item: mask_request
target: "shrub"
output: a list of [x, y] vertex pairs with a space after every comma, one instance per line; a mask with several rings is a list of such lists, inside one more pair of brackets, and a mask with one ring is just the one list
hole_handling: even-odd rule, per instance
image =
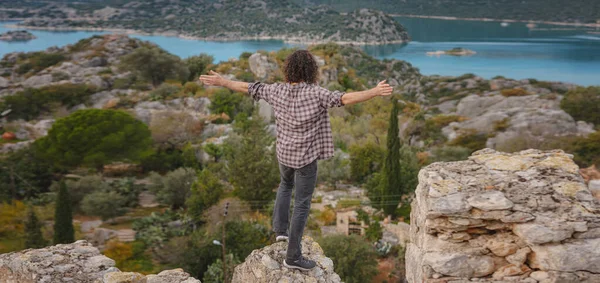
[[434, 162], [443, 162], [456, 161], [465, 160], [469, 157], [471, 153], [471, 149], [463, 147], [457, 146], [443, 146], [441, 147], [437, 147], [432, 150], [433, 158]]
[[594, 164], [598, 167], [600, 167], [600, 131], [588, 135], [590, 136], [583, 138], [579, 138], [575, 140], [567, 150], [575, 154], [574, 160], [581, 166], [586, 167], [590, 166]]
[[81, 207], [84, 212], [88, 215], [99, 216], [105, 221], [112, 218], [122, 215], [127, 211], [124, 208], [126, 202], [126, 198], [116, 192], [95, 192], [86, 196], [82, 201]]
[[371, 282], [371, 280], [378, 272], [377, 254], [373, 247], [367, 242], [358, 236], [354, 235], [350, 236], [340, 235], [335, 235], [322, 238], [318, 240], [326, 256], [332, 259], [335, 271], [341, 278], [344, 282], [351, 283]]
[[[75, 209], [79, 209], [79, 206], [84, 197], [94, 192], [106, 191], [110, 191], [110, 186], [106, 183], [105, 183], [100, 175], [92, 175], [88, 176], [85, 176], [77, 180], [67, 180], [66, 184], [70, 194], [72, 204]], [[59, 183], [54, 183], [57, 185]]]
[[191, 81], [184, 84], [183, 91], [187, 94], [195, 95], [196, 93], [202, 89], [202, 88], [198, 83]]
[[319, 161], [318, 179], [331, 185], [335, 188], [337, 183], [341, 181], [347, 181], [350, 177], [350, 163], [348, 159], [345, 154], [340, 151], [336, 151], [333, 157], [327, 160], [323, 160]]
[[190, 75], [190, 71], [183, 62], [181, 62], [180, 58], [169, 53], [157, 47], [152, 47], [144, 46], [136, 49], [131, 53], [122, 57], [120, 65], [120, 69], [136, 72], [143, 78], [151, 82], [156, 87], [168, 79], [176, 79], [182, 81], [186, 81]]
[[350, 175], [352, 179], [360, 183], [364, 183], [370, 175], [380, 170], [382, 165], [382, 161], [385, 156], [385, 151], [382, 147], [377, 145], [374, 143], [368, 143], [364, 145], [356, 144], [350, 147]]
[[198, 174], [196, 179], [191, 188], [191, 196], [185, 201], [188, 212], [191, 217], [198, 222], [201, 222], [204, 211], [218, 202], [224, 192], [224, 187], [216, 176], [212, 174], [209, 170], [205, 169]]
[[153, 171], [161, 173], [165, 173], [169, 171], [174, 170], [183, 166], [184, 162], [183, 154], [182, 150], [175, 148], [167, 148], [169, 149], [158, 148], [151, 154], [142, 158], [140, 162], [144, 172], [151, 172]]
[[453, 146], [458, 146], [462, 147], [467, 148], [473, 152], [485, 148], [486, 144], [488, 138], [486, 134], [478, 133], [473, 130], [467, 130], [452, 141], [447, 144]]
[[494, 131], [496, 132], [500, 132], [504, 131], [510, 127], [510, 120], [509, 118], [505, 118], [505, 119], [498, 121], [497, 120], [494, 124]]
[[27, 62], [21, 65], [17, 70], [18, 74], [23, 74], [33, 70], [34, 72], [38, 72], [49, 67], [57, 64], [67, 59], [63, 54], [59, 53], [36, 52], [32, 53], [26, 54], [27, 58]]
[[187, 168], [180, 168], [166, 174], [164, 177], [154, 172], [150, 174], [150, 179], [153, 185], [149, 188], [156, 194], [157, 199], [160, 203], [168, 205], [173, 209], [178, 209], [184, 206], [191, 193], [191, 188], [197, 178], [196, 172], [194, 170]]
[[163, 84], [151, 92], [150, 91], [150, 96], [152, 100], [162, 100], [168, 98], [173, 95], [177, 93], [181, 90], [181, 87], [179, 86], [163, 83]]
[[596, 125], [600, 125], [600, 87], [586, 87], [588, 88], [578, 87], [577, 89], [567, 92], [560, 104], [561, 108], [572, 116], [576, 121], [584, 121], [592, 123]]
[[506, 97], [519, 96], [525, 96], [530, 95], [530, 93], [523, 89], [519, 88], [515, 88], [513, 89], [507, 89], [501, 90], [501, 94]]
[[37, 89], [26, 89], [13, 95], [4, 97], [4, 101], [0, 103], [0, 109], [4, 109], [8, 108], [12, 109], [9, 119], [13, 120], [22, 119], [29, 120], [37, 118], [41, 114], [51, 112], [52, 106], [57, 104], [72, 107], [82, 103], [86, 102], [90, 95], [96, 92], [96, 87], [86, 85], [64, 84], [59, 85], [53, 85]]
[[213, 64], [214, 58], [213, 56], [206, 54], [202, 54], [190, 57], [184, 60], [185, 64], [189, 70], [189, 75], [188, 80], [193, 81], [198, 80], [199, 76], [206, 73], [209, 66]]
[[232, 93], [226, 89], [218, 89], [213, 95], [210, 99], [211, 101], [209, 108], [213, 114], [218, 114], [225, 113], [229, 117], [235, 117], [237, 114], [244, 113], [247, 115], [251, 115], [253, 110], [253, 106], [251, 98], [242, 96], [244, 94], [236, 93]]
[[74, 167], [82, 165], [92, 166], [101, 169], [103, 165], [115, 161], [128, 160], [137, 161], [150, 154], [152, 141], [147, 126], [123, 111], [90, 109], [88, 110], [80, 110], [65, 118], [60, 119], [54, 123], [47, 136], [36, 141], [33, 146], [45, 159], [51, 161], [58, 167]]

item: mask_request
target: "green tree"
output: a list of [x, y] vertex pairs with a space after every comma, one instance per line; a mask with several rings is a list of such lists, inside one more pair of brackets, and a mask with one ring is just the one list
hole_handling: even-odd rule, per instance
[[395, 98], [392, 98], [393, 105], [390, 117], [387, 138], [387, 151], [384, 166], [380, 178], [380, 183], [368, 192], [368, 196], [375, 207], [383, 209], [386, 214], [393, 214], [401, 199], [401, 178], [400, 155], [400, 149], [401, 145], [399, 135], [398, 119], [399, 109], [398, 104]]
[[32, 151], [27, 148], [6, 155], [0, 158], [0, 201], [9, 201], [12, 199], [18, 199], [35, 198], [41, 193], [46, 193], [52, 183], [53, 178], [53, 168], [49, 162], [40, 158]]
[[188, 213], [192, 218], [198, 222], [201, 221], [203, 213], [205, 210], [218, 202], [224, 192], [224, 187], [218, 178], [207, 169], [203, 169], [198, 175], [196, 180], [193, 184], [191, 190], [191, 196], [185, 201]]
[[149, 81], [156, 87], [158, 86], [167, 79], [177, 79], [185, 82], [189, 77], [190, 70], [181, 62], [180, 58], [165, 51], [157, 47], [151, 46], [144, 46], [136, 49], [131, 53], [122, 57], [120, 67], [121, 69], [136, 72], [140, 74], [140, 76]]
[[61, 181], [55, 204], [54, 231], [54, 235], [53, 244], [64, 244], [71, 243], [75, 241], [74, 236], [74, 229], [72, 221], [72, 211], [71, 202], [68, 190], [65, 183]]
[[325, 237], [320, 239], [319, 243], [323, 249], [326, 256], [332, 259], [335, 271], [341, 278], [344, 282], [351, 283], [356, 283], [371, 282], [371, 280], [378, 272], [377, 254], [372, 246], [359, 236], [353, 235], [351, 236], [339, 235]]
[[42, 230], [41, 232], [42, 224], [38, 219], [32, 207], [30, 207], [28, 214], [28, 219], [25, 225], [25, 231], [26, 235], [25, 246], [27, 248], [40, 248], [45, 247], [47, 243], [43, 237]]
[[151, 154], [151, 148], [152, 140], [147, 126], [134, 118], [129, 114], [121, 111], [109, 110], [87, 109], [89, 110], [79, 110], [67, 117], [60, 119], [54, 123], [47, 136], [36, 141], [34, 146], [42, 157], [60, 167], [74, 167], [82, 165], [93, 166], [100, 170], [103, 165], [112, 161], [123, 160], [137, 161]]
[[218, 162], [219, 160], [223, 155], [223, 146], [214, 144], [215, 143], [209, 143], [203, 148], [206, 153], [212, 157], [213, 157], [214, 161], [214, 162]]
[[350, 170], [352, 179], [360, 183], [365, 182], [370, 175], [381, 170], [382, 162], [385, 156], [385, 150], [380, 146], [371, 142], [363, 145], [356, 144], [350, 147]]
[[240, 113], [244, 113], [251, 116], [253, 109], [253, 104], [247, 102], [250, 101], [251, 103], [251, 98], [247, 97], [240, 93], [233, 93], [227, 89], [220, 89], [215, 92], [211, 98], [211, 103], [209, 108], [213, 114], [219, 114], [223, 113], [227, 114], [231, 118], [235, 117]]
[[192, 56], [184, 60], [185, 64], [189, 70], [189, 76], [188, 81], [194, 81], [198, 79], [200, 75], [207, 73], [207, 68], [213, 63], [214, 57], [210, 55], [202, 53], [202, 54], [196, 56]]
[[[223, 266], [221, 259], [217, 259], [214, 263], [209, 266], [201, 282], [208, 283], [224, 283]], [[229, 282], [231, 282], [232, 276], [234, 272], [234, 268], [242, 262], [234, 255], [229, 253], [226, 257]]]
[[126, 202], [126, 198], [116, 192], [112, 191], [110, 192], [95, 192], [88, 195], [84, 198], [81, 204], [82, 210], [88, 215], [99, 216], [105, 221], [110, 219], [124, 214], [125, 210], [124, 206]]
[[581, 87], [570, 91], [566, 94], [560, 104], [561, 108], [571, 115], [576, 121], [584, 121], [592, 123], [596, 125], [600, 125], [600, 86], [592, 87], [593, 86], [585, 88]]
[[[72, 206], [76, 211], [80, 209], [80, 205], [85, 196], [94, 192], [104, 191], [108, 191], [111, 189], [110, 185], [103, 180], [101, 175], [88, 175], [90, 176], [85, 176], [77, 180], [68, 180], [65, 182], [69, 191]], [[54, 183], [53, 186], [59, 186], [59, 183]]]
[[340, 181], [348, 180], [350, 177], [349, 162], [346, 154], [338, 150], [331, 159], [319, 161], [318, 179], [331, 185], [335, 188], [337, 183]]
[[150, 188], [153, 193], [157, 196], [157, 199], [160, 203], [168, 205], [174, 210], [184, 207], [186, 203], [186, 199], [190, 197], [192, 186], [197, 179], [197, 175], [195, 169], [185, 168], [180, 168], [168, 173], [164, 176], [154, 172], [151, 173], [150, 178], [152, 185]]
[[266, 130], [266, 124], [259, 115], [255, 112], [252, 118], [245, 121], [240, 121], [236, 130], [239, 134], [230, 136], [226, 143], [225, 155], [228, 173], [230, 177], [230, 181], [235, 188], [234, 193], [243, 200], [248, 201], [253, 208], [260, 208], [265, 206], [269, 201], [273, 200], [275, 195], [274, 190], [279, 182], [279, 174], [273, 145], [274, 139]]
[[398, 119], [398, 115], [399, 111], [398, 104], [394, 99], [390, 120], [387, 138], [387, 151], [384, 166], [381, 174], [374, 176], [374, 180], [370, 181], [367, 187], [369, 187], [368, 196], [375, 207], [383, 209], [386, 214], [391, 215], [395, 215], [398, 207], [404, 196], [413, 192], [416, 187], [417, 178], [419, 167], [416, 156], [410, 146], [401, 143], [399, 136]]

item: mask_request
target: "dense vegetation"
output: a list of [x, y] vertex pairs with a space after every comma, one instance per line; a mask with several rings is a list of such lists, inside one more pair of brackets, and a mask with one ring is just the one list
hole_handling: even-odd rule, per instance
[[[549, 1], [545, 0], [522, 1], [518, 0], [503, 0], [499, 1], [477, 0], [460, 1], [456, 0], [407, 0], [403, 1], [387, 0], [307, 0], [314, 4], [323, 4], [331, 6], [336, 10], [345, 12], [360, 8], [366, 8], [377, 9], [394, 14], [436, 16], [447, 16], [463, 18], [482, 18], [547, 21], [595, 23], [600, 17], [600, 2], [593, 0], [577, 0], [566, 2], [558, 0]], [[293, 0], [298, 3], [306, 3], [306, 0]]]
[[[372, 13], [364, 18], [360, 15], [344, 15], [324, 7], [312, 8], [304, 7], [291, 2], [278, 0], [252, 1], [227, 0], [212, 4], [188, 0], [183, 0], [176, 3], [157, 1], [147, 1], [137, 2], [133, 5], [126, 1], [91, 1], [71, 3], [59, 1], [49, 4], [44, 1], [34, 1], [9, 4], [16, 10], [0, 11], [0, 18], [29, 18], [24, 25], [71, 27], [94, 27], [134, 29], [152, 33], [157, 32], [167, 32], [212, 39], [271, 38], [290, 39], [288, 35], [294, 35], [296, 40], [309, 41], [355, 41], [373, 43], [377, 41], [402, 41], [408, 39], [404, 29], [399, 23], [382, 13]], [[77, 17], [68, 19], [65, 9], [74, 9], [77, 13]], [[44, 7], [43, 11], [37, 12], [27, 9], [20, 11], [16, 9], [39, 7]], [[119, 10], [107, 13], [103, 9], [108, 7]], [[370, 21], [372, 16], [377, 17], [379, 21]], [[106, 14], [99, 18], [98, 14]], [[82, 20], [87, 17], [91, 20]]]

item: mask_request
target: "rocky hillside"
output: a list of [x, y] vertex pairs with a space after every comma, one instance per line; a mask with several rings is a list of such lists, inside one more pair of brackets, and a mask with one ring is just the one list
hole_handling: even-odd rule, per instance
[[[530, 148], [562, 148], [562, 137], [584, 137], [596, 130], [594, 124], [576, 119], [560, 106], [565, 94], [578, 86], [557, 82], [543, 82], [535, 80], [515, 80], [499, 77], [489, 80], [469, 74], [457, 77], [423, 76], [412, 64], [399, 60], [378, 60], [369, 56], [358, 48], [331, 44], [311, 46], [310, 51], [316, 55], [321, 71], [319, 84], [327, 88], [345, 91], [367, 89], [385, 77], [404, 98], [405, 107], [401, 123], [401, 133], [412, 145], [429, 150], [432, 156], [436, 155], [436, 149], [475, 150], [488, 147], [510, 152]], [[118, 35], [106, 35], [85, 39], [74, 45], [48, 49], [42, 52], [8, 54], [0, 62], [0, 105], [9, 95], [14, 103], [23, 104], [22, 109], [14, 105], [10, 120], [25, 120], [12, 128], [19, 140], [28, 140], [43, 136], [55, 117], [61, 117], [82, 108], [123, 109], [132, 112], [137, 118], [150, 125], [154, 117], [173, 112], [191, 115], [196, 119], [211, 119], [209, 110], [211, 91], [189, 81], [185, 88], [179, 83], [170, 93], [162, 94], [147, 81], [140, 80], [120, 66], [121, 58], [137, 48], [154, 44]], [[273, 82], [283, 80], [282, 68], [284, 59], [293, 50], [283, 49], [276, 52], [259, 52], [255, 54], [242, 54], [240, 58], [210, 66], [224, 75], [235, 80]], [[342, 118], [345, 124], [334, 128], [334, 132], [353, 125], [346, 125], [353, 122], [343, 117], [358, 115], [362, 121], [372, 120], [377, 113], [354, 111], [352, 107], [332, 112], [332, 116]], [[33, 110], [22, 99], [30, 99], [40, 105]], [[384, 135], [385, 127], [379, 127], [384, 130], [379, 134], [375, 128], [369, 129], [371, 135]], [[34, 98], [31, 89], [41, 90], [40, 98]], [[73, 97], [61, 97], [63, 91], [77, 94]], [[262, 108], [264, 116], [269, 118], [268, 108]], [[350, 139], [348, 134], [335, 138]]]
[[235, 0], [205, 1], [179, 0], [175, 1], [136, 1], [80, 2], [69, 4], [62, 1], [40, 1], [12, 3], [13, 9], [0, 11], [0, 18], [22, 18], [27, 20], [21, 24], [29, 27], [66, 29], [83, 28], [96, 28], [130, 30], [215, 40], [281, 39], [290, 42], [317, 43], [329, 42], [367, 44], [382, 44], [403, 42], [409, 40], [407, 32], [399, 23], [382, 12], [363, 9], [344, 15], [322, 6], [316, 7], [304, 7], [285, 1], [264, 0], [242, 1]]
[[415, 199], [412, 204], [411, 221], [411, 238], [406, 255], [408, 281], [412, 283], [423, 282], [544, 282], [600, 282], [600, 198], [596, 191], [589, 191], [570, 156], [561, 151], [544, 152], [536, 150], [529, 150], [513, 154], [507, 154], [487, 149], [475, 153], [466, 161], [433, 164], [421, 170]]
[[154, 283], [200, 283], [200, 281], [191, 277], [181, 269], [167, 270], [155, 275], [146, 275], [130, 272], [121, 272], [115, 265], [115, 261], [105, 256], [101, 255], [98, 249], [85, 241], [78, 241], [71, 244], [63, 244], [35, 250], [30, 249], [19, 252], [4, 254], [0, 255], [0, 282], [13, 283], [73, 282], [84, 283], [135, 283], [139, 282]]
[[442, 16], [464, 18], [486, 18], [520, 20], [527, 21], [531, 20], [540, 21], [596, 23], [600, 16], [600, 2], [593, 0], [577, 0], [566, 2], [558, 0], [531, 0], [527, 1], [513, 0], [490, 1], [484, 0], [407, 0], [403, 1], [387, 0], [374, 1], [354, 0], [293, 0], [298, 3], [327, 4], [339, 11], [348, 11], [353, 9], [362, 8], [378, 9], [389, 13], [409, 15]]

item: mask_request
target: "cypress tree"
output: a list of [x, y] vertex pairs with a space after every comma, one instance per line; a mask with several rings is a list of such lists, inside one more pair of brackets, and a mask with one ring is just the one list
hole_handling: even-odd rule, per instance
[[401, 144], [399, 136], [398, 116], [399, 112], [399, 106], [396, 98], [392, 97], [392, 110], [390, 115], [389, 126], [387, 136], [387, 152], [385, 160], [382, 183], [383, 189], [380, 191], [384, 194], [380, 197], [382, 208], [386, 214], [393, 215], [401, 199], [402, 189], [402, 181], [400, 161], [400, 152]]
[[54, 234], [54, 244], [61, 244], [70, 243], [74, 242], [74, 229], [72, 221], [72, 210], [70, 198], [65, 182], [61, 180], [60, 186], [55, 205]]
[[46, 242], [42, 234], [41, 228], [42, 226], [35, 213], [32, 207], [29, 209], [28, 218], [25, 228], [26, 235], [25, 246], [27, 248], [41, 248], [46, 246]]

